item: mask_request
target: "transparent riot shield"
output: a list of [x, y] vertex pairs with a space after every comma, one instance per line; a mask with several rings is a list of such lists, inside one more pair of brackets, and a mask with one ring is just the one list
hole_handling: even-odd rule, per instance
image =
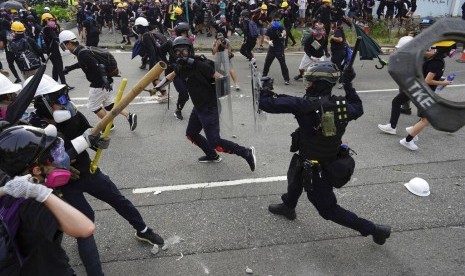
[[259, 109], [260, 91], [262, 87], [261, 78], [261, 74], [257, 66], [255, 61], [250, 61], [251, 74], [252, 96], [253, 111], [254, 117], [254, 126], [256, 132], [261, 132], [264, 128], [267, 117], [267, 113]]
[[232, 136], [234, 133], [233, 115], [232, 108], [232, 103], [230, 83], [229, 68], [229, 59], [227, 50], [221, 52], [217, 52], [215, 58], [215, 70], [219, 73], [223, 75], [223, 78], [216, 80], [216, 89], [218, 105], [218, 109], [220, 118], [220, 129], [224, 131], [221, 132], [229, 131]]

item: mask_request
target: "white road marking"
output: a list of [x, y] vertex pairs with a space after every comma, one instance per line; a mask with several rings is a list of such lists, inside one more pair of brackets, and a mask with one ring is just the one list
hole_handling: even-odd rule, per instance
[[242, 185], [256, 183], [265, 183], [269, 182], [286, 181], [288, 176], [274, 176], [276, 177], [254, 178], [245, 179], [226, 181], [212, 182], [189, 184], [176, 185], [168, 186], [150, 187], [133, 189], [132, 193], [137, 194], [148, 193], [152, 193], [156, 191], [176, 191], [193, 189], [206, 188], [221, 187]]

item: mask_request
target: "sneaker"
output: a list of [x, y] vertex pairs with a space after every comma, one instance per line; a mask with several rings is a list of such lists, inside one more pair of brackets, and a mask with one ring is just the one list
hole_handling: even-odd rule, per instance
[[181, 110], [176, 110], [174, 114], [174, 117], [175, 115], [176, 119], [181, 120], [183, 120], [183, 116], [181, 112]]
[[284, 83], [285, 85], [289, 85], [290, 84], [289, 81], [285, 81]]
[[296, 214], [295, 209], [291, 209], [284, 204], [285, 203], [281, 203], [279, 204], [270, 204], [268, 208], [269, 212], [273, 213], [274, 214], [283, 216], [290, 220], [292, 220], [296, 219]]
[[[406, 131], [410, 136], [411, 131], [413, 128], [414, 127], [408, 127], [407, 126]], [[418, 135], [414, 136], [412, 141], [416, 142], [420, 139], [419, 138]]]
[[236, 91], [240, 91], [240, 89], [239, 85], [236, 85], [235, 88]]
[[121, 44], [126, 43], [126, 40], [124, 39], [119, 43]]
[[115, 125], [113, 123], [110, 129], [110, 131], [113, 131], [115, 129]]
[[143, 241], [144, 241], [152, 245], [156, 244], [160, 246], [164, 245], [164, 239], [159, 235], [154, 232], [152, 232], [154, 231], [150, 228], [149, 227], [145, 233], [138, 232], [138, 230], [135, 234], [135, 237], [140, 240]]
[[391, 231], [391, 227], [387, 225], [375, 225], [375, 230], [373, 234], [372, 235], [373, 240], [376, 244], [383, 245], [386, 241], [386, 239], [390, 237]]
[[133, 131], [136, 129], [137, 125], [137, 114], [129, 113], [128, 120], [130, 126], [130, 130]]
[[255, 149], [252, 145], [249, 149], [249, 153], [248, 154], [245, 158], [250, 167], [251, 171], [254, 171], [256, 166], [256, 156]]
[[396, 133], [396, 129], [392, 128], [390, 123], [384, 125], [378, 124], [378, 128], [382, 131], [389, 134], [395, 135]]
[[146, 65], [148, 64], [143, 64], [138, 68], [141, 69], [146, 69]]
[[294, 81], [295, 79], [296, 81], [301, 79], [302, 78], [304, 77], [302, 75], [298, 75], [294, 77]]
[[201, 163], [216, 163], [221, 162], [221, 158], [218, 154], [214, 157], [203, 156], [201, 157], [197, 160]]
[[417, 150], [418, 148], [418, 147], [414, 142], [413, 140], [409, 142], [407, 142], [405, 138], [401, 140], [400, 139], [400, 144], [409, 149], [413, 151]]

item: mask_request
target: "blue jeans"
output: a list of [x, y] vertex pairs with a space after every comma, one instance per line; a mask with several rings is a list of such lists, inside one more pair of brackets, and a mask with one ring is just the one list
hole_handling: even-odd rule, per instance
[[[94, 221], [95, 215], [93, 210], [85, 198], [83, 193], [85, 192], [94, 197], [107, 203], [111, 206], [138, 231], [144, 230], [146, 226], [139, 212], [129, 200], [122, 195], [116, 186], [107, 175], [103, 174], [99, 168], [96, 173], [69, 183], [61, 188], [64, 200], [87, 216], [90, 220]], [[78, 238], [77, 241], [79, 254], [86, 269], [87, 275], [103, 275], [98, 250], [93, 236], [86, 238]]]
[[[248, 154], [248, 149], [233, 142], [221, 138], [220, 135], [219, 116], [217, 107], [204, 108], [201, 112], [194, 107], [191, 113], [186, 131], [186, 135], [188, 139], [201, 148], [208, 157], [214, 157], [217, 155], [217, 151], [233, 154], [246, 158]], [[206, 138], [199, 133], [203, 128]]]

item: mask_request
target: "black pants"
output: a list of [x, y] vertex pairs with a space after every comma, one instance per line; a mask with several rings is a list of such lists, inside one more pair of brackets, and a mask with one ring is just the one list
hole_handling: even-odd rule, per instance
[[289, 27], [287, 27], [285, 28], [286, 32], [285, 45], [286, 48], [288, 45], [288, 40], [290, 39], [295, 46], [296, 42], [292, 34], [291, 29], [292, 26]]
[[285, 61], [285, 58], [284, 51], [276, 51], [268, 50], [265, 60], [263, 71], [263, 76], [267, 76], [271, 65], [275, 58], [279, 60], [282, 75], [285, 81], [289, 81], [290, 80], [289, 75], [289, 71]]
[[[312, 178], [312, 188], [307, 190], [307, 196], [310, 202], [315, 206], [321, 217], [357, 231], [363, 236], [367, 236], [374, 233], [375, 229], [375, 225], [370, 221], [359, 217], [354, 213], [343, 208], [337, 204], [337, 200], [332, 187], [328, 181], [325, 171], [323, 169], [321, 176], [315, 171]], [[288, 184], [287, 193], [283, 194], [281, 198], [286, 206], [293, 209], [297, 206], [298, 200], [303, 191], [302, 179], [302, 175], [304, 172], [301, 157], [295, 153], [291, 160], [287, 174]]]
[[15, 60], [14, 55], [13, 53], [9, 51], [5, 51], [6, 55], [7, 62], [10, 70], [15, 77], [16, 79], [20, 79], [20, 78], [17, 71], [16, 72], [15, 64]]
[[331, 62], [332, 62], [338, 67], [339, 71], [343, 72], [342, 71], [342, 64], [344, 60], [346, 53], [346, 52], [345, 48], [342, 48], [338, 49], [332, 49], [331, 52]]
[[392, 128], [396, 128], [401, 111], [401, 106], [409, 101], [409, 99], [407, 95], [401, 91], [399, 93], [392, 101], [391, 113], [390, 122]]
[[179, 94], [178, 93], [177, 108], [178, 110], [182, 110], [184, 106], [189, 99], [189, 96], [187, 88], [185, 83], [183, 79], [178, 76], [176, 76], [173, 80], [174, 87], [175, 87]]
[[57, 53], [52, 53], [51, 57], [50, 55], [50, 60], [52, 64], [53, 68], [52, 69], [52, 78], [57, 82], [59, 77], [61, 84], [66, 84], [66, 81], [65, 76], [63, 72], [63, 61], [60, 53], [56, 54]]
[[248, 37], [244, 43], [242, 45], [240, 49], [240, 53], [246, 57], [249, 61], [254, 57], [252, 53], [252, 51], [254, 48], [256, 44], [257, 38], [253, 39], [249, 37]]

